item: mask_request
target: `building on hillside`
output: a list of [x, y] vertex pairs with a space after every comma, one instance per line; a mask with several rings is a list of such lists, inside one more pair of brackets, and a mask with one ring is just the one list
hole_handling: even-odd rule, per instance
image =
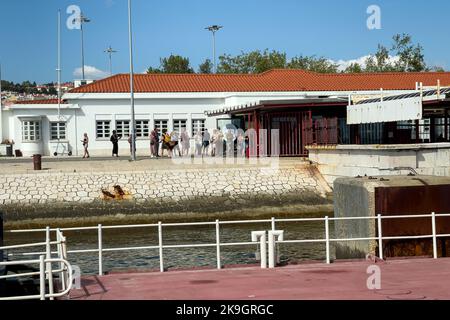
[[[135, 74], [135, 104], [137, 145], [138, 155], [149, 155], [149, 134], [154, 127], [164, 130], [175, 131], [187, 130], [191, 137], [198, 131], [218, 128], [222, 129], [231, 123], [242, 129], [280, 129], [280, 155], [285, 156], [303, 156], [307, 154], [306, 146], [315, 143], [382, 143], [383, 139], [363, 140], [364, 134], [374, 134], [375, 129], [361, 129], [363, 125], [357, 127], [347, 126], [347, 108], [350, 100], [352, 104], [371, 98], [417, 93], [419, 83], [426, 87], [436, 87], [439, 81], [443, 86], [450, 86], [450, 73], [394, 73], [372, 74], [320, 74], [298, 70], [274, 70], [256, 75], [156, 74]], [[120, 142], [123, 154], [128, 153], [128, 143], [126, 138], [130, 132], [130, 109], [129, 74], [120, 74], [76, 88], [63, 95], [63, 101], [58, 111], [58, 100], [19, 102], [3, 109], [1, 138], [15, 141], [15, 148], [27, 156], [37, 153], [51, 155], [60, 148], [71, 151], [75, 155], [82, 155], [81, 139], [85, 132], [90, 138], [90, 151], [92, 155], [110, 155], [111, 144], [108, 138], [115, 129], [124, 139]]]

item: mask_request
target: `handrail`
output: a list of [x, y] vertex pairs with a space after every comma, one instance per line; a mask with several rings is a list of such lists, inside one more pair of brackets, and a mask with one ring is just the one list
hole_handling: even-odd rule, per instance
[[[39, 299], [41, 300], [59, 298], [64, 296], [68, 294], [72, 288], [73, 278], [73, 270], [71, 265], [68, 261], [64, 259], [56, 258], [46, 259], [44, 255], [41, 255], [39, 260], [32, 260], [14, 261], [0, 262], [0, 266], [26, 265], [27, 264], [40, 264], [40, 271], [38, 272], [18, 274], [12, 275], [0, 276], [0, 279], [16, 278], [25, 277], [32, 275], [40, 275], [40, 294], [38, 295], [19, 296], [13, 297], [0, 297], [0, 301], [29, 300], [35, 300]], [[53, 263], [58, 263], [63, 264], [67, 267], [68, 281], [63, 285], [67, 288], [59, 293], [53, 293], [51, 292], [48, 294], [45, 293], [45, 275], [47, 275], [50, 282], [52, 278], [49, 276], [55, 273], [59, 273], [63, 270], [52, 270], [51, 265]], [[47, 267], [50, 265], [50, 268]]]
[[[312, 243], [322, 243], [326, 245], [326, 264], [331, 263], [329, 243], [355, 241], [378, 241], [379, 247], [379, 257], [383, 259], [382, 243], [386, 240], [429, 239], [433, 239], [433, 258], [437, 260], [437, 238], [441, 238], [449, 235], [437, 234], [436, 229], [436, 218], [441, 217], [450, 217], [450, 213], [440, 214], [430, 213], [432, 214], [408, 215], [402, 215], [384, 216], [380, 215], [367, 217], [340, 217], [277, 219], [276, 218], [255, 220], [246, 220], [203, 222], [181, 223], [167, 223], [132, 225], [101, 226], [62, 228], [53, 229], [49, 228], [43, 229], [6, 231], [11, 233], [42, 232], [56, 231], [60, 233], [64, 231], [73, 231], [96, 230], [98, 235], [98, 247], [93, 249], [69, 250], [66, 252], [71, 254], [88, 253], [98, 253], [99, 275], [103, 275], [103, 253], [108, 252], [114, 252], [138, 250], [159, 250], [160, 268], [161, 273], [165, 271], [163, 254], [165, 249], [197, 248], [216, 247], [217, 269], [221, 269], [220, 247], [243, 246], [255, 246], [259, 244], [252, 242], [240, 242], [224, 243], [220, 241], [220, 226], [243, 224], [261, 224], [265, 223], [270, 224], [270, 230], [275, 231], [277, 223], [294, 222], [324, 222], [325, 239], [285, 239], [281, 241], [274, 241], [275, 244]], [[103, 248], [103, 239], [102, 230], [121, 229], [126, 229], [128, 228], [157, 228], [158, 236], [158, 243], [150, 246], [125, 247], [117, 248]], [[172, 227], [185, 227], [188, 226], [211, 226], [215, 228], [216, 234], [216, 243], [165, 245], [162, 240], [162, 236], [163, 228]], [[381, 222], [386, 219], [418, 219], [431, 218], [432, 222], [432, 235], [407, 236], [383, 236], [381, 226]], [[332, 221], [353, 221], [374, 220], [378, 222], [378, 235], [369, 237], [334, 239], [330, 237], [329, 222]]]

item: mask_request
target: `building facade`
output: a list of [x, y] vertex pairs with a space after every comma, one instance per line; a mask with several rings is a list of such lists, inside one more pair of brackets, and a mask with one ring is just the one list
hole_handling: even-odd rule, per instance
[[[137, 155], [150, 155], [149, 136], [154, 127], [171, 132], [186, 130], [191, 137], [198, 131], [220, 129], [232, 122], [237, 114], [242, 121], [241, 129], [257, 128], [257, 124], [267, 122], [265, 127], [283, 129], [285, 137], [305, 133], [301, 123], [305, 114], [309, 114], [311, 118], [322, 118], [328, 115], [345, 119], [348, 101], [381, 95], [391, 95], [417, 92], [418, 83], [435, 88], [438, 82], [443, 86], [450, 86], [450, 73], [332, 74], [319, 74], [298, 70], [273, 70], [259, 75], [171, 75], [167, 74], [135, 75], [135, 108], [137, 147]], [[15, 155], [30, 156], [34, 154], [83, 156], [82, 138], [86, 132], [90, 140], [89, 149], [92, 156], [111, 156], [110, 135], [114, 129], [123, 137], [120, 143], [121, 155], [129, 155], [130, 111], [129, 74], [114, 76], [76, 88], [65, 94], [59, 106], [57, 100], [18, 102], [1, 110], [1, 140], [14, 141]], [[286, 146], [286, 155], [304, 155], [305, 146], [289, 142]], [[256, 114], [255, 110], [261, 110], [266, 104], [272, 113]]]

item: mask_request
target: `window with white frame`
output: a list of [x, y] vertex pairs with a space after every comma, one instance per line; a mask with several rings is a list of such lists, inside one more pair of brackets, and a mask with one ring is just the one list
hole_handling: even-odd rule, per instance
[[164, 133], [163, 132], [168, 130], [168, 120], [155, 120], [155, 128], [158, 128], [160, 133]]
[[144, 138], [149, 137], [150, 133], [149, 122], [148, 120], [137, 120], [136, 123], [136, 137], [139, 138]]
[[22, 141], [25, 142], [30, 142], [39, 141], [41, 138], [41, 122], [39, 121], [28, 121], [28, 120], [22, 122]]
[[130, 133], [130, 121], [128, 120], [117, 120], [116, 123], [116, 127], [117, 135], [121, 137], [129, 137]]
[[178, 133], [182, 133], [183, 131], [187, 129], [187, 120], [174, 120], [173, 127], [175, 132], [176, 130]]
[[192, 134], [195, 135], [199, 130], [202, 133], [204, 133], [205, 129], [205, 120], [193, 120], [192, 123]]
[[101, 121], [96, 121], [96, 135], [97, 139], [107, 139], [110, 137], [111, 131], [111, 121], [107, 120], [99, 120]]
[[51, 122], [50, 125], [50, 136], [51, 140], [65, 140], [66, 138], [66, 122]]

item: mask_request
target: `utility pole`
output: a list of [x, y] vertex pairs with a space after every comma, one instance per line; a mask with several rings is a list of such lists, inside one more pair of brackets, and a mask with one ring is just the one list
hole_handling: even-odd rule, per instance
[[134, 76], [133, 53], [133, 49], [132, 26], [132, 13], [131, 0], [128, 0], [128, 9], [129, 31], [129, 44], [130, 66], [130, 93], [131, 115], [131, 161], [136, 161], [136, 134], [135, 112], [134, 89]]
[[107, 50], [103, 51], [109, 55], [109, 65], [110, 75], [111, 77], [113, 73], [112, 72], [112, 55], [115, 53], [117, 53], [116, 49], [115, 51], [110, 45], [109, 48]]
[[84, 37], [83, 24], [91, 22], [91, 20], [84, 16], [83, 13], [81, 13], [79, 18], [81, 34], [81, 50], [82, 68], [82, 79], [80, 80], [86, 80], [85, 77], [85, 70], [84, 51]]
[[217, 25], [213, 25], [206, 28], [205, 29], [211, 32], [212, 32], [213, 38], [213, 59], [214, 73], [217, 73], [216, 56], [216, 41], [215, 36], [218, 31], [224, 27], [222, 26]]

